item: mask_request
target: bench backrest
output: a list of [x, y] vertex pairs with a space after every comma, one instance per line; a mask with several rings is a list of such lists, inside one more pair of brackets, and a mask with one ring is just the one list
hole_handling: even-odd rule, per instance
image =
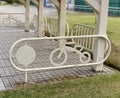
[[[33, 25], [33, 26], [37, 32], [38, 26], [38, 15], [34, 15], [32, 20], [33, 22], [32, 21]], [[44, 19], [43, 23], [44, 27], [43, 31], [44, 29], [44, 31], [42, 35], [44, 36], [45, 34], [45, 32], [47, 28], [47, 20], [45, 16]]]
[[[58, 32], [57, 34], [58, 24], [58, 19], [56, 18], [50, 17], [46, 17], [47, 23], [47, 29], [50, 34], [54, 36], [59, 36]], [[67, 34], [65, 34], [66, 36], [69, 31], [69, 26], [66, 20], [66, 26], [65, 30], [66, 28], [65, 33]]]
[[[89, 35], [93, 35], [94, 33], [94, 28], [86, 25], [80, 24], [74, 24], [70, 29], [69, 31], [69, 26], [67, 22], [66, 23], [66, 32], [65, 32], [66, 34], [64, 35], [69, 36], [74, 36]], [[58, 20], [57, 18], [49, 17], [44, 17], [44, 33], [47, 32], [47, 34], [43, 34], [43, 35], [52, 36], [59, 36], [58, 32], [57, 34], [58, 24]], [[83, 39], [75, 39], [73, 40], [75, 44], [75, 45], [84, 47], [86, 49], [90, 51], [93, 51], [93, 45], [94, 41], [93, 43], [93, 38], [85, 38]], [[37, 24], [38, 15], [34, 16], [34, 26], [37, 27], [38, 22]]]
[[[87, 35], [93, 35], [94, 33], [94, 28], [92, 27], [81, 24], [74, 24], [70, 30], [69, 34], [67, 35], [70, 36], [74, 36]], [[75, 44], [79, 46], [82, 46], [86, 49], [90, 51], [93, 51], [93, 38], [83, 38], [81, 39], [74, 39]]]

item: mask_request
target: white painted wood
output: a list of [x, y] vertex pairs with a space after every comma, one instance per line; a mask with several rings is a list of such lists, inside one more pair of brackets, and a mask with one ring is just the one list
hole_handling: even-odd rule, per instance
[[25, 7], [25, 2], [26, 4], [25, 0], [19, 0]]
[[[107, 23], [108, 9], [109, 0], [83, 0], [90, 5], [94, 10], [96, 14], [96, 23], [95, 34], [107, 36], [106, 33], [107, 27]], [[94, 55], [94, 58], [95, 62], [99, 61], [104, 58], [105, 46], [105, 42], [103, 40], [99, 40], [97, 39], [93, 42], [95, 43], [94, 46], [94, 53], [93, 51]], [[103, 69], [103, 64], [101, 64], [96, 66], [93, 68], [95, 71], [102, 71]]]
[[38, 37], [42, 37], [43, 35], [42, 36], [44, 26], [43, 21], [43, 9], [44, 11], [43, 5], [44, 1], [43, 0], [39, 0], [38, 15]]
[[[66, 15], [66, 0], [60, 0], [60, 8], [58, 12], [58, 16], [59, 14], [58, 19], [58, 23], [59, 27], [58, 32], [59, 36], [65, 36], [65, 29]], [[59, 43], [59, 48], [62, 48], [65, 43], [64, 44], [64, 40], [60, 40]]]
[[38, 0], [31, 0], [38, 8], [38, 4], [39, 4]]
[[[36, 15], [35, 15], [33, 20], [35, 21], [33, 22], [36, 29], [35, 31], [37, 34], [37, 36], [39, 36], [38, 29], [39, 29], [38, 22], [38, 16]], [[37, 0], [32, 0], [32, 2], [36, 5], [38, 14], [39, 15], [39, 1]]]
[[[97, 13], [96, 17], [97, 15], [97, 21], [96, 25], [95, 34], [107, 36], [106, 32], [107, 30], [107, 23], [108, 9], [109, 0], [100, 0], [101, 6], [100, 13]], [[96, 62], [104, 58], [105, 46], [105, 42], [102, 40], [95, 40], [94, 53], [94, 59]], [[94, 67], [93, 69], [96, 71], [102, 71], [103, 69], [103, 64], [101, 64], [99, 65]]]
[[100, 4], [95, 0], [83, 0], [90, 5], [95, 11], [100, 12]]
[[30, 10], [29, 12], [30, 6], [30, 0], [25, 0], [25, 31], [28, 32], [29, 32], [30, 28], [30, 14], [29, 16]]
[[60, 6], [59, 2], [56, 0], [50, 0], [58, 9]]

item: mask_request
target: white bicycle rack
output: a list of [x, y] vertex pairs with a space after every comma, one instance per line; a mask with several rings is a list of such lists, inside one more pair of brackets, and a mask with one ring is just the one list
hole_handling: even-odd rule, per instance
[[23, 21], [20, 21], [25, 19], [23, 19], [24, 17], [24, 13], [1, 13], [2, 18], [1, 16], [2, 24], [4, 27], [15, 26], [19, 26], [17, 27], [22, 26], [23, 26]]
[[[21, 39], [14, 43], [10, 49], [9, 55], [10, 57], [10, 61], [14, 68], [20, 71], [25, 72], [25, 82], [27, 82], [27, 72], [34, 71], [39, 71], [37, 70], [42, 71], [49, 70], [60, 69], [69, 68], [85, 66], [89, 66], [98, 65], [104, 62], [109, 57], [111, 50], [111, 44], [109, 40], [106, 36], [100, 35], [84, 35], [82, 36], [74, 36], [58, 37], [49, 37], [33, 38], [25, 38]], [[28, 65], [33, 63], [35, 61], [36, 57], [37, 54], [35, 50], [32, 46], [28, 45], [29, 43], [26, 42], [31, 41], [35, 41], [48, 40], [52, 41], [55, 40], [59, 40], [66, 41], [68, 39], [74, 39], [78, 38], [76, 39], [85, 38], [97, 38], [101, 40], [104, 40], [107, 45], [107, 50], [105, 50], [105, 54], [104, 59], [101, 59], [97, 62], [93, 62], [95, 61], [91, 59], [93, 58], [88, 58], [88, 60], [84, 62], [77, 64], [65, 65], [66, 60], [68, 56], [67, 57], [67, 52], [70, 51], [71, 51], [79, 55], [79, 60], [82, 61], [82, 60], [80, 59], [85, 58], [86, 55], [89, 55], [86, 57], [90, 57], [91, 54], [86, 51], [82, 52], [81, 50], [75, 50], [75, 48], [71, 49], [65, 48], [63, 48], [67, 46], [64, 44], [62, 48], [57, 48], [53, 49], [51, 53], [50, 54], [49, 59], [51, 64], [48, 65], [53, 65], [48, 67], [34, 68], [27, 68]], [[62, 63], [58, 64], [54, 63], [53, 59], [51, 58], [54, 58], [53, 55], [56, 51], [58, 51], [59, 49], [60, 53], [58, 55], [58, 59], [63, 53], [65, 57], [65, 59]], [[15, 47], [22, 42], [26, 44], [23, 45], [14, 52]], [[13, 59], [15, 59], [16, 58], [18, 62], [19, 63], [25, 67], [23, 68], [22, 68], [15, 63]], [[83, 51], [83, 48], [82, 49]], [[44, 50], [43, 51], [44, 53]]]

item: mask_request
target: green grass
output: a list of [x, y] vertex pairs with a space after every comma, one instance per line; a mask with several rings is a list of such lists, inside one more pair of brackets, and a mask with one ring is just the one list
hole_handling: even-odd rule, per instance
[[[106, 62], [107, 64], [112, 65], [112, 66], [117, 68], [120, 69], [120, 54], [119, 56], [120, 52], [120, 37], [119, 39], [120, 35], [120, 17], [109, 17], [108, 20], [107, 33], [110, 40], [112, 44], [112, 51], [110, 56]], [[67, 19], [69, 24], [71, 25], [69, 26], [71, 26], [76, 23], [81, 23], [86, 25], [93, 26], [94, 28], [95, 24], [95, 16], [91, 14], [84, 14], [76, 13], [72, 14], [68, 13]]]
[[16, 89], [3, 92], [0, 93], [1, 98], [120, 98], [120, 73], [116, 73], [118, 74], [109, 75], [97, 76], [82, 78], [66, 80], [56, 83], [57, 82], [53, 83], [41, 84], [29, 85], [25, 87], [16, 88]]
[[80, 23], [92, 26], [96, 25], [95, 24], [95, 17], [92, 15], [85, 14], [73, 13], [74, 14], [68, 13], [67, 18], [67, 20], [70, 26], [74, 25], [72, 24]]

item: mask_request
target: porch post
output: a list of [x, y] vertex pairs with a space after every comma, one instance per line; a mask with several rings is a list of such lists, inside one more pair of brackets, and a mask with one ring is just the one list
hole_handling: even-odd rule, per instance
[[[107, 35], [106, 33], [107, 29], [107, 22], [108, 12], [108, 8], [109, 0], [83, 0], [90, 5], [92, 7], [96, 14], [96, 21], [95, 34], [100, 35], [108, 36]], [[104, 58], [105, 46], [105, 42], [101, 39], [95, 39], [94, 42], [94, 47], [93, 56], [94, 62], [97, 62], [103, 59]], [[96, 71], [103, 71], [103, 63], [101, 64], [93, 67], [93, 69]]]
[[38, 9], [38, 35], [36, 36], [41, 37], [42, 37], [43, 33], [42, 35], [43, 31], [43, 26], [44, 28], [43, 23], [43, 8], [44, 10], [43, 6], [44, 2], [43, 0], [39, 0]]
[[[66, 14], [66, 0], [59, 0], [60, 4], [59, 8], [60, 6], [58, 13], [58, 24], [59, 26], [58, 31], [58, 35], [61, 36], [65, 36], [65, 28]], [[60, 40], [58, 46], [59, 44], [59, 48], [63, 47], [64, 41], [62, 40]]]
[[[39, 15], [39, 8], [38, 4], [39, 6], [39, 1], [37, 0], [32, 0], [32, 2], [36, 5], [37, 11], [38, 16]], [[38, 22], [35, 23], [37, 23], [37, 28], [36, 26], [37, 31], [36, 32], [36, 36], [39, 37], [39, 35], [38, 28], [39, 30], [38, 21], [38, 17], [37, 16], [37, 20], [34, 20]]]
[[[108, 12], [108, 8], [109, 0], [98, 0], [96, 1], [100, 3], [100, 13], [97, 13], [96, 18], [96, 25], [95, 34], [107, 36], [106, 32], [107, 30], [107, 22]], [[94, 47], [94, 56], [93, 54], [94, 58], [95, 63], [96, 62], [102, 60], [104, 57], [105, 52], [104, 54], [105, 50], [105, 42], [103, 40], [97, 39], [96, 39], [94, 43], [95, 44]], [[94, 66], [93, 69], [96, 71], [103, 71], [103, 64], [99, 64], [101, 65]]]
[[30, 11], [29, 13], [30, 4], [30, 0], [25, 0], [25, 31], [28, 32], [29, 32], [30, 28], [30, 21], [29, 23], [30, 20], [30, 16], [29, 15]]

